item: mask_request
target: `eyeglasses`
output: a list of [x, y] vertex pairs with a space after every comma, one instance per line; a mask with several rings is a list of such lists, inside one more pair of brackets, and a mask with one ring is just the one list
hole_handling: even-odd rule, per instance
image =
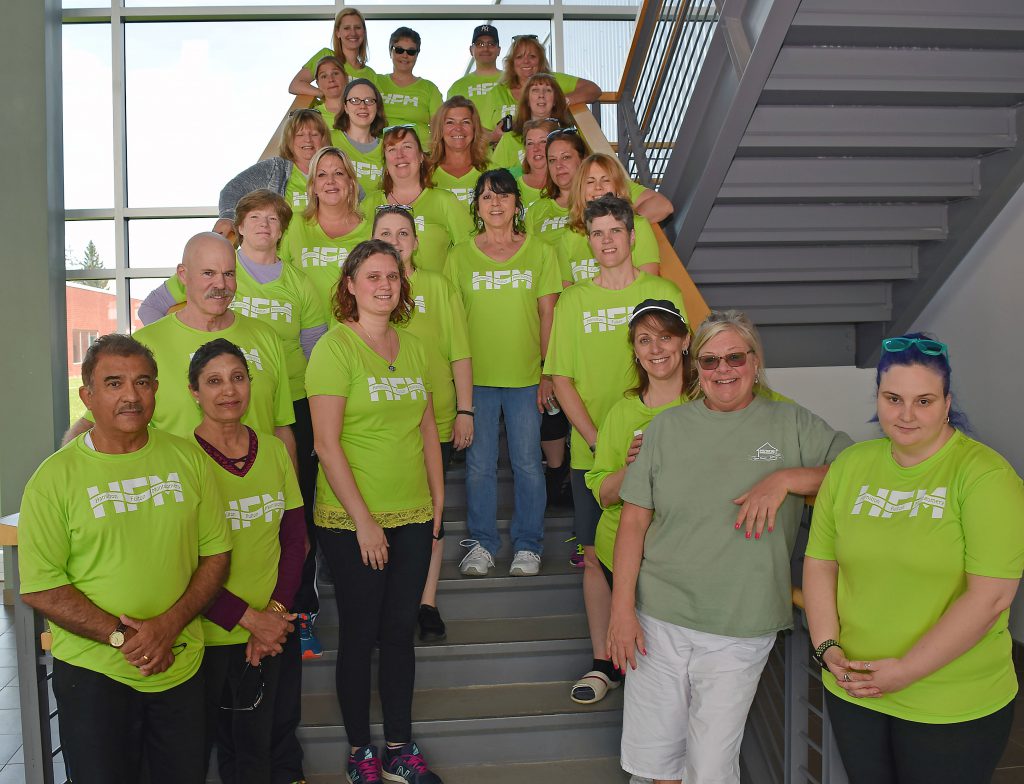
[[359, 97], [350, 97], [345, 100], [349, 105], [356, 106], [361, 104], [367, 106], [372, 106], [377, 104], [377, 99], [374, 97], [357, 98]]
[[883, 351], [894, 353], [904, 351], [914, 346], [923, 354], [933, 356], [948, 356], [948, 347], [945, 343], [931, 339], [919, 338], [894, 337], [881, 340]]
[[[550, 141], [554, 137], [560, 135], [579, 135], [579, 129], [575, 126], [569, 126], [571, 127], [557, 129], [548, 133], [546, 138]], [[554, 118], [546, 118], [546, 120], [552, 120], [558, 123], [558, 120]]]
[[[221, 705], [219, 709], [237, 712], [251, 712], [256, 710], [262, 701], [264, 688], [264, 681], [261, 664], [254, 667], [247, 662], [239, 679], [237, 687], [234, 691], [230, 706]], [[251, 706], [237, 707], [239, 695], [247, 683], [247, 675], [249, 683], [256, 682], [255, 694]], [[256, 676], [249, 676], [249, 672], [254, 672]], [[246, 698], [245, 702], [250, 701]]]
[[701, 369], [708, 371], [712, 371], [717, 370], [723, 359], [729, 367], [736, 368], [745, 366], [747, 362], [747, 354], [754, 354], [753, 350], [748, 350], [744, 352], [733, 352], [722, 356], [711, 354], [701, 355], [697, 357], [697, 361]]
[[494, 48], [498, 47], [498, 43], [492, 40], [485, 40], [483, 41], [476, 41], [472, 44], [478, 48]]
[[398, 54], [407, 54], [414, 57], [418, 55], [421, 49], [415, 48], [406, 48], [398, 46], [393, 46], [392, 51]]
[[385, 127], [382, 132], [382, 135], [398, 129], [414, 130], [416, 127], [416, 125], [412, 123], [406, 123], [408, 124], [393, 125]]

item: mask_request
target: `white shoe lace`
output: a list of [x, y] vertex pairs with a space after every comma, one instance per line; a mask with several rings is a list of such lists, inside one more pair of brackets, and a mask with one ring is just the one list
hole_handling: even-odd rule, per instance
[[524, 551], [517, 551], [514, 556], [513, 563], [520, 562], [520, 563], [524, 562], [533, 561], [540, 563], [541, 559], [540, 555], [532, 551]]
[[468, 553], [464, 557], [460, 563], [460, 569], [468, 561], [477, 557], [481, 553], [485, 559], [488, 566], [493, 568], [494, 564], [493, 558], [489, 552], [481, 545], [478, 540], [470, 539], [464, 539], [460, 541], [460, 546], [470, 548]]

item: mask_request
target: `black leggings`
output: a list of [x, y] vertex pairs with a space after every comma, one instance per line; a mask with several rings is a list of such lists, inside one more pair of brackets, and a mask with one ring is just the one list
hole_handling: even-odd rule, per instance
[[299, 471], [299, 483], [304, 505], [304, 511], [310, 548], [304, 562], [301, 581], [290, 609], [294, 612], [315, 615], [319, 612], [319, 600], [315, 584], [317, 553], [317, 543], [313, 518], [318, 462], [313, 450], [313, 433], [308, 398], [293, 401], [293, 409], [296, 421], [291, 425], [296, 442]]
[[318, 528], [317, 534], [335, 581], [335, 593], [340, 621], [339, 650], [336, 671], [336, 688], [348, 741], [354, 748], [370, 744], [370, 679], [372, 650], [379, 641], [379, 691], [383, 711], [385, 740], [394, 743], [411, 741], [411, 712], [415, 672], [414, 636], [419, 605], [430, 561], [433, 524], [429, 521], [384, 529], [389, 544], [388, 562], [383, 570], [375, 570], [363, 564], [355, 532]]
[[1013, 720], [1013, 702], [990, 715], [974, 720], [948, 724], [929, 724], [896, 718], [842, 699], [826, 691], [825, 697], [836, 740], [851, 784], [988, 784], [1007, 744]]

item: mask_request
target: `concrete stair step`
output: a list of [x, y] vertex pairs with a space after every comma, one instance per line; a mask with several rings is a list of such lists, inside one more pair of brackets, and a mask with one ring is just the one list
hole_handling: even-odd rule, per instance
[[[617, 757], [578, 759], [553, 762], [532, 762], [513, 764], [433, 768], [446, 784], [520, 784], [527, 781], [531, 784], [565, 784], [572, 781], [580, 781], [589, 784], [623, 784], [629, 781], [629, 775], [622, 771]], [[342, 773], [310, 776], [307, 780], [310, 784], [347, 784], [347, 780]]]

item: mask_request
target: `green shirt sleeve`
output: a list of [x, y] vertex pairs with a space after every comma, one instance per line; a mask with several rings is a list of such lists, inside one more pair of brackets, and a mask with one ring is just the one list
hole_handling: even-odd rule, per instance
[[302, 274], [298, 276], [300, 290], [298, 291], [300, 316], [300, 330], [309, 329], [327, 325], [327, 315], [324, 310], [324, 306], [313, 285], [306, 275]]
[[635, 242], [632, 253], [634, 266], [640, 266], [651, 263], [660, 264], [660, 256], [656, 237], [649, 222], [637, 216], [635, 223]]
[[280, 338], [271, 330], [273, 350], [275, 354], [277, 372], [276, 387], [274, 395], [274, 427], [289, 426], [295, 422], [294, 408], [291, 399], [291, 387], [282, 343]]
[[568, 74], [555, 72], [553, 75], [556, 82], [562, 90], [565, 95], [568, 95], [574, 91], [579, 81], [579, 77], [573, 76]]
[[37, 480], [33, 477], [23, 494], [18, 529], [19, 546], [20, 590], [22, 594], [48, 590], [70, 584], [67, 566], [70, 555], [70, 536], [65, 512], [53, 501], [55, 496], [48, 492], [41, 492], [36, 488]]
[[563, 291], [557, 258], [553, 248], [545, 242], [541, 251], [543, 255], [543, 261], [538, 289], [538, 298], [550, 294], [559, 294]]
[[831, 484], [843, 469], [844, 461], [838, 461], [831, 466], [819, 489], [812, 511], [808, 543], [805, 552], [807, 556], [821, 560], [836, 561], [835, 548], [835, 524]]
[[490, 164], [492, 168], [503, 168], [510, 169], [520, 164], [519, 152], [523, 150], [523, 139], [514, 133], [509, 132], [502, 135], [493, 152]]
[[601, 486], [605, 480], [624, 466], [629, 443], [625, 441], [625, 450], [621, 422], [616, 414], [617, 407], [612, 407], [599, 427], [596, 450], [592, 467], [585, 473], [585, 483], [592, 492], [598, 504], [603, 510], [609, 508], [601, 503]]
[[351, 364], [353, 360], [345, 346], [335, 333], [336, 330], [348, 328], [339, 325], [331, 330], [314, 348], [307, 367], [306, 382], [308, 396], [327, 395], [348, 398], [351, 391]]
[[544, 368], [546, 374], [563, 376], [572, 379], [576, 376], [575, 362], [578, 356], [577, 333], [572, 327], [577, 315], [577, 308], [573, 307], [571, 296], [563, 295], [555, 306], [552, 327], [549, 340], [549, 346]]
[[470, 358], [471, 354], [466, 313], [461, 297], [455, 286], [448, 278], [443, 278], [446, 286], [448, 305], [448, 314], [450, 321], [450, 330], [449, 361], [453, 362], [461, 359]]
[[443, 207], [446, 225], [449, 234], [451, 246], [453, 246], [472, 236], [474, 231], [473, 223], [468, 212], [464, 209], [455, 195], [448, 191], [438, 190], [438, 194], [443, 194]]
[[965, 572], [979, 576], [1012, 579], [1020, 579], [1024, 562], [1024, 491], [1021, 479], [1009, 466], [987, 472], [965, 489], [961, 512], [965, 555]]
[[620, 489], [620, 497], [624, 502], [628, 502], [646, 509], [654, 509], [653, 489], [653, 455], [656, 449], [660, 428], [656, 418], [645, 431], [643, 444], [636, 459], [628, 468]]
[[[794, 405], [797, 417], [796, 423], [798, 428], [800, 443], [800, 466], [813, 467], [832, 463], [841, 452], [854, 443], [844, 432], [834, 430], [821, 418], [801, 406]], [[792, 405], [784, 403], [780, 405]]]
[[309, 73], [315, 77], [315, 68], [320, 59], [327, 56], [334, 56], [334, 51], [330, 49], [324, 48], [320, 50], [305, 63], [303, 67], [304, 68], [309, 71]]
[[184, 303], [186, 300], [186, 293], [184, 285], [181, 282], [177, 275], [172, 275], [165, 282], [166, 288], [177, 303]]

